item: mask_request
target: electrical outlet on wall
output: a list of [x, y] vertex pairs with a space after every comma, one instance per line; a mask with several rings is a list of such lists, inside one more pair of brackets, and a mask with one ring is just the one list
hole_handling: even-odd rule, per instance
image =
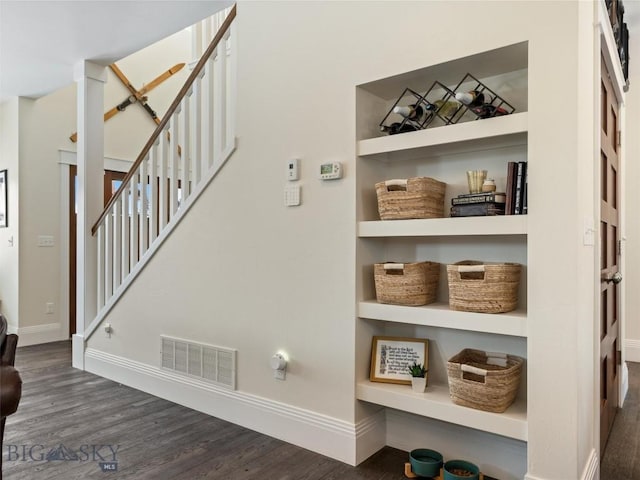
[[54, 312], [54, 303], [52, 302], [47, 302], [45, 305], [45, 313], [48, 314], [53, 314]]

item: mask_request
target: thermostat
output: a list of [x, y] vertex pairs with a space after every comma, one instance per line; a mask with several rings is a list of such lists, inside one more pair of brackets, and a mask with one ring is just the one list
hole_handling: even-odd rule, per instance
[[337, 162], [330, 163], [325, 163], [320, 166], [320, 178], [323, 180], [330, 180], [342, 178], [342, 170], [341, 163]]

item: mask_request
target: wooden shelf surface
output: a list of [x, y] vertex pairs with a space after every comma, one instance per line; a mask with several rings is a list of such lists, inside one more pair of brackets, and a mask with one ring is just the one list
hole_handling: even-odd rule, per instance
[[364, 318], [384, 321], [461, 330], [521, 337], [527, 337], [527, 316], [525, 311], [515, 311], [499, 314], [491, 314], [455, 311], [450, 309], [447, 303], [435, 303], [420, 307], [382, 304], [374, 300], [360, 302], [358, 306], [358, 314], [360, 318]]
[[361, 157], [371, 157], [390, 160], [445, 154], [458, 153], [466, 151], [476, 151], [486, 148], [498, 148], [516, 145], [525, 145], [527, 141], [528, 121], [528, 112], [523, 112], [510, 115], [426, 129], [418, 131], [362, 140], [357, 143], [357, 155]]
[[455, 217], [428, 219], [361, 221], [358, 225], [358, 237], [401, 237], [468, 236], [511, 235], [527, 235], [527, 215], [501, 215], [499, 216]]
[[528, 432], [526, 414], [527, 408], [525, 400], [519, 399], [503, 413], [492, 413], [456, 405], [450, 399], [448, 386], [436, 385], [429, 385], [425, 393], [413, 393], [411, 386], [362, 381], [357, 384], [356, 395], [358, 399], [379, 405], [488, 432], [523, 441], [527, 441]]

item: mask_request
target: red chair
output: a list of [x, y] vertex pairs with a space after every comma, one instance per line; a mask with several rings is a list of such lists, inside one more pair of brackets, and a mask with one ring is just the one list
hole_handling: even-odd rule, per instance
[[8, 325], [5, 317], [0, 314], [0, 449], [0, 480], [2, 480], [2, 460], [4, 431], [7, 416], [13, 414], [17, 409], [21, 396], [22, 388], [22, 381], [18, 372], [14, 367], [16, 350], [18, 340], [18, 336], [14, 334], [6, 334]]

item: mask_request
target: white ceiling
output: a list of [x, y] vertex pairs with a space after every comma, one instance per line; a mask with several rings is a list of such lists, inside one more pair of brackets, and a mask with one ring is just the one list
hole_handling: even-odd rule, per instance
[[12, 96], [39, 97], [73, 82], [73, 70], [76, 63], [85, 59], [104, 65], [108, 65], [182, 29], [232, 4], [232, 1], [194, 0], [132, 1], [108, 0], [0, 0], [0, 101]]

